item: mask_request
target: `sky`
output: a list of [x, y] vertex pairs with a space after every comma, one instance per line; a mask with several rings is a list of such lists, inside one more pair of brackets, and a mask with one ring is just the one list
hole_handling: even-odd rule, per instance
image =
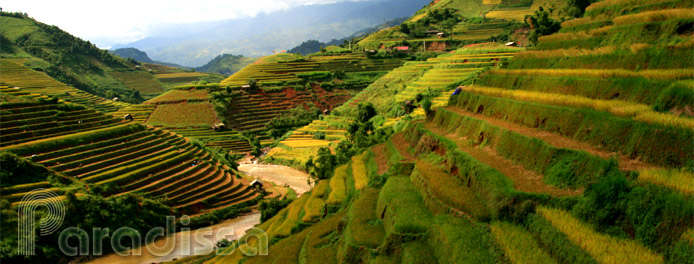
[[294, 7], [299, 5], [332, 3], [346, 1], [362, 1], [360, 0], [165, 0], [121, 0], [115, 1], [81, 0], [66, 0], [62, 1], [50, 0], [5, 0], [0, 5], [4, 11], [28, 13], [30, 17], [47, 24], [54, 25], [80, 38], [91, 41], [101, 48], [109, 48], [113, 45], [132, 42], [143, 38], [158, 28], [183, 23], [189, 23], [251, 17], [261, 13], [269, 13]]

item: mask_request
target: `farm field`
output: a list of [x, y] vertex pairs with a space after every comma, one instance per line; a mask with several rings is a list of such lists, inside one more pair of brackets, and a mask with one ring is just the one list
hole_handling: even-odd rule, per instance
[[[77, 183], [99, 186], [119, 186], [105, 193], [105, 197], [122, 195], [136, 191], [164, 197], [171, 206], [189, 214], [195, 214], [254, 199], [258, 194], [248, 187], [249, 180], [233, 177], [235, 172], [225, 168], [216, 158], [174, 134], [132, 123], [124, 123], [107, 115], [80, 106], [37, 102], [33, 103], [2, 103], [3, 111], [13, 111], [12, 121], [3, 120], [3, 143], [2, 150], [26, 158]], [[20, 199], [28, 192], [37, 187], [49, 188], [60, 195], [71, 189], [79, 188], [77, 184], [71, 187], [56, 187], [45, 179], [2, 188], [3, 198], [14, 204], [21, 203]], [[22, 127], [37, 127], [29, 131], [20, 131]], [[67, 121], [70, 125], [60, 126]], [[86, 139], [90, 144], [82, 144]]]
[[121, 108], [129, 106], [130, 104], [111, 100], [99, 97], [74, 88], [57, 81], [44, 73], [36, 71], [22, 65], [22, 59], [0, 58], [0, 71], [2, 71], [2, 83], [6, 86], [2, 88], [1, 92], [8, 94], [20, 96], [27, 95], [34, 97], [57, 97], [65, 101], [93, 108], [103, 112], [114, 112]]
[[[65, 205], [64, 225], [82, 228], [132, 226], [131, 234], [170, 224], [170, 216], [175, 216], [175, 233], [221, 224], [240, 216], [256, 216], [254, 228], [210, 244], [216, 251], [180, 259], [156, 259], [176, 263], [690, 263], [694, 257], [694, 51], [694, 2], [679, 0], [602, 0], [595, 3], [551, 0], [432, 0], [403, 23], [349, 40], [344, 45], [321, 47], [321, 52], [305, 55], [276, 51], [225, 77], [128, 60], [108, 62], [127, 66], [107, 71], [116, 88], [96, 87], [113, 96], [122, 84], [136, 88], [124, 96], [147, 95], [132, 104], [98, 97], [52, 79], [57, 70], [36, 57], [39, 51], [49, 51], [52, 34], [19, 38], [22, 28], [0, 28], [0, 36], [14, 41], [0, 49], [0, 187], [3, 231], [11, 230], [27, 213], [26, 207], [51, 202]], [[60, 253], [51, 242], [62, 235], [56, 233], [35, 238], [39, 255], [20, 256], [13, 251], [22, 235], [1, 237], [3, 263], [82, 261]], [[39, 207], [35, 219], [63, 217], [48, 206]], [[84, 68], [96, 68], [106, 54], [96, 51]], [[27, 17], [19, 13], [0, 12], [0, 19]], [[45, 26], [44, 32], [57, 32], [57, 27]], [[552, 34], [541, 31], [561, 24]], [[90, 243], [98, 233], [87, 233]], [[34, 233], [44, 230], [36, 223]]]
[[[668, 26], [690, 18], [673, 9], [692, 6], [678, 1], [655, 1], [663, 5], [643, 1], [603, 1], [590, 6], [586, 13], [599, 15], [596, 22], [565, 22], [562, 31], [574, 34], [567, 38], [548, 36], [541, 38], [536, 49], [511, 52], [463, 49], [422, 62], [409, 62], [385, 75], [334, 111], [338, 113], [296, 130], [267, 156], [306, 161], [302, 155], [317, 155], [317, 148], [327, 146], [334, 150], [339, 142], [326, 139], [330, 134], [349, 136], [343, 119], [354, 115], [356, 106], [369, 101], [380, 114], [387, 112], [394, 103], [413, 99], [417, 93], [433, 89], [434, 106], [428, 115], [418, 107], [400, 131], [373, 149], [374, 156], [362, 151], [337, 167], [328, 182], [328, 204], [337, 205], [348, 197], [354, 197], [349, 206], [281, 240], [286, 245], [311, 240], [312, 230], [338, 216], [343, 218], [345, 227], [332, 229], [345, 242], [335, 242], [329, 256], [339, 258], [355, 258], [362, 262], [415, 263], [434, 259], [439, 263], [673, 263], [687, 260], [694, 207], [691, 206], [692, 174], [688, 168], [694, 136], [691, 126], [691, 66], [673, 54], [688, 54], [684, 47], [690, 36], [664, 32]], [[300, 249], [271, 257], [270, 262], [298, 258], [310, 263], [318, 260], [305, 256], [305, 244]], [[638, 46], [624, 38], [637, 28], [660, 27], [643, 35]], [[419, 237], [409, 242], [396, 242], [397, 252], [382, 248], [393, 246], [387, 238], [395, 235]], [[580, 33], [595, 29], [608, 33], [601, 41], [594, 40], [595, 35]], [[407, 118], [385, 117], [384, 124], [395, 126]], [[658, 199], [668, 200], [675, 209], [666, 211], [656, 203]], [[212, 263], [244, 259], [240, 256], [212, 258]], [[263, 262], [262, 258], [246, 257], [248, 263]], [[475, 79], [474, 84], [459, 82], [468, 76]], [[327, 136], [322, 141], [312, 138], [318, 132]], [[369, 187], [362, 189], [365, 170]], [[591, 46], [579, 46], [584, 40], [592, 42]], [[437, 1], [434, 6], [456, 1]], [[267, 222], [291, 219], [276, 217]], [[659, 216], [645, 222], [646, 215]], [[410, 21], [424, 18], [417, 13]], [[505, 66], [496, 68], [496, 58]], [[476, 68], [473, 63], [491, 63]], [[607, 192], [619, 195], [609, 199]], [[386, 36], [382, 31], [371, 36]], [[535, 3], [523, 10], [537, 8]], [[451, 94], [460, 85], [459, 94]], [[612, 27], [613, 20], [623, 21]], [[387, 179], [377, 178], [383, 172]]]
[[[502, 53], [493, 52], [488, 48], [476, 49], [482, 54], [445, 54], [428, 60], [424, 62], [411, 62], [399, 68], [395, 69], [356, 95], [342, 106], [336, 108], [336, 111], [344, 116], [334, 114], [324, 118], [324, 120], [317, 120], [306, 126], [296, 130], [276, 147], [269, 152], [265, 160], [272, 161], [278, 160], [287, 162], [291, 164], [302, 164], [307, 161], [310, 156], [315, 156], [319, 148], [324, 147], [334, 148], [346, 135], [346, 125], [352, 121], [345, 115], [353, 112], [359, 102], [372, 102], [378, 110], [383, 111], [395, 104], [400, 104], [405, 101], [414, 100], [418, 94], [424, 94], [431, 93], [435, 95], [432, 99], [432, 108], [444, 106], [447, 104], [455, 83], [466, 80], [482, 70], [482, 67], [495, 67], [500, 63], [507, 61], [515, 52], [523, 50], [519, 48], [509, 49]], [[422, 108], [416, 108], [408, 117], [421, 118], [426, 114]], [[390, 126], [398, 122], [402, 117], [387, 119], [384, 125]], [[314, 135], [318, 133], [325, 135], [325, 139], [315, 139]], [[387, 87], [389, 91], [376, 91], [383, 87]], [[386, 92], [394, 96], [383, 96]]]
[[206, 103], [196, 103], [182, 102], [184, 103], [166, 104], [161, 104], [156, 107], [147, 120], [146, 124], [155, 126], [170, 127], [210, 127], [217, 122], [216, 113], [210, 104]]

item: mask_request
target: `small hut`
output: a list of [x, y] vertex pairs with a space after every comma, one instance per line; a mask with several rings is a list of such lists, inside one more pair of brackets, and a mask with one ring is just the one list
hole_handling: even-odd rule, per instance
[[258, 188], [258, 189], [263, 188], [263, 182], [258, 179], [254, 179], [256, 180], [253, 180], [250, 184], [251, 187]]
[[517, 46], [517, 43], [513, 42], [506, 42], [508, 43], [504, 44], [506, 46], [513, 47]]
[[123, 116], [123, 118], [124, 120], [133, 121], [133, 116], [131, 114], [127, 114]]
[[220, 131], [224, 130], [225, 126], [224, 123], [217, 123], [213, 125], [212, 128], [215, 131]]

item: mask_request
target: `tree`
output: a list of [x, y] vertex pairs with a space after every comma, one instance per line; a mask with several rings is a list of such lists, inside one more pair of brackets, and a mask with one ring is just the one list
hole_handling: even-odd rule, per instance
[[534, 15], [527, 15], [525, 19], [526, 25], [534, 29], [530, 34], [529, 39], [534, 45], [538, 45], [537, 44], [539, 37], [546, 35], [552, 34], [559, 31], [561, 27], [561, 23], [551, 18], [551, 14], [553, 10], [547, 11], [542, 7], [539, 7], [539, 9], [535, 11]]
[[406, 34], [410, 34], [410, 29], [408, 24], [407, 23], [403, 23], [402, 25], [401, 23], [400, 30], [401, 32]]
[[254, 90], [258, 88], [258, 81], [255, 79], [249, 79], [248, 82], [249, 87], [250, 85], [251, 90]]
[[361, 123], [365, 123], [377, 114], [376, 110], [373, 105], [374, 104], [368, 103], [361, 103], [358, 105], [357, 116], [357, 121]]

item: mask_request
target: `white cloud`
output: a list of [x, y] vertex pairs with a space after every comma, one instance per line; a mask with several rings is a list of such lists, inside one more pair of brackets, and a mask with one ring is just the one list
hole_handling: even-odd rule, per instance
[[9, 0], [2, 3], [3, 11], [14, 12], [25, 12], [40, 22], [55, 25], [68, 32], [81, 38], [93, 41], [103, 49], [114, 44], [134, 41], [145, 37], [152, 29], [163, 25], [221, 20], [255, 16], [259, 13], [267, 13], [287, 9], [298, 5], [319, 4], [353, 0], [213, 0], [171, 0], [167, 1], [135, 0], [122, 0], [110, 2], [87, 0], [68, 0], [64, 1], [46, 0], [42, 1], [32, 0]]

